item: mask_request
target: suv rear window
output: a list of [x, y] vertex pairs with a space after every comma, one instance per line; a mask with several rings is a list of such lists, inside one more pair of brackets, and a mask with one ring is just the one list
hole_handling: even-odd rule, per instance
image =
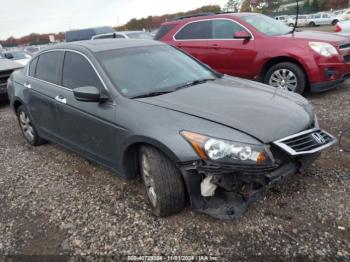
[[189, 24], [188, 24], [184, 27], [177, 33], [175, 37], [177, 40], [196, 39], [208, 39], [211, 37], [210, 34], [210, 29], [211, 21], [200, 21], [196, 22], [193, 22]]
[[156, 40], [160, 40], [162, 38], [171, 30], [177, 25], [175, 24], [169, 24], [167, 25], [161, 26], [161, 27], [158, 31], [154, 38]]

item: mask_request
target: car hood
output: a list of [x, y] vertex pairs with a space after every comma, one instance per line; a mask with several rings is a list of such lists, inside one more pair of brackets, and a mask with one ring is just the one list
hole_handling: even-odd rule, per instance
[[191, 115], [224, 125], [240, 131], [254, 137], [262, 142], [267, 143], [277, 140], [304, 130], [310, 127], [314, 120], [314, 116], [312, 106], [300, 95], [277, 89], [256, 82], [235, 78], [225, 77], [218, 80], [182, 89], [178, 91], [155, 97], [144, 98], [138, 99], [139, 101], [161, 107]]
[[11, 70], [23, 68], [23, 65], [20, 64], [7, 59], [0, 59], [0, 71]]
[[302, 39], [310, 41], [317, 41], [326, 42], [330, 43], [337, 44], [349, 43], [350, 41], [349, 39], [343, 36], [332, 33], [323, 32], [309, 31], [302, 31], [300, 32], [296, 32], [293, 34], [289, 34], [281, 36], [281, 37], [288, 38], [295, 38]]

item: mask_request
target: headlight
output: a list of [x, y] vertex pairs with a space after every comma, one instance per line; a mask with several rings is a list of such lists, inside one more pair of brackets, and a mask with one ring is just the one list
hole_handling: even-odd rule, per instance
[[333, 55], [338, 55], [338, 52], [334, 46], [328, 43], [320, 42], [309, 42], [309, 46], [316, 52], [321, 55], [327, 57], [329, 57]]
[[271, 154], [264, 145], [260, 145], [246, 144], [239, 142], [229, 141], [215, 138], [187, 131], [182, 131], [181, 134], [192, 146], [193, 148], [200, 157], [205, 160], [210, 160], [222, 162], [230, 162], [242, 164], [269, 164], [273, 163]]

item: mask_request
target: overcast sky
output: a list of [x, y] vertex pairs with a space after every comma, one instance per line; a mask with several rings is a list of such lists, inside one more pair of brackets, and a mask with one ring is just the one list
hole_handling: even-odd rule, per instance
[[173, 13], [181, 11], [186, 11], [200, 7], [204, 5], [215, 4], [223, 6], [228, 0], [133, 0], [1, 0], [0, 31], [0, 39], [6, 39], [11, 36], [18, 37], [26, 35], [34, 32], [39, 33], [44, 33], [64, 31], [72, 29], [109, 25], [111, 26], [122, 25], [134, 17], [139, 18], [151, 15], [161, 15], [167, 13]]

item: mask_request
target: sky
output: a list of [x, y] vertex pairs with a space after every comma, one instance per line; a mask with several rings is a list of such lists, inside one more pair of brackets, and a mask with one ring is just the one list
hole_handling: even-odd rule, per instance
[[100, 26], [114, 26], [124, 24], [133, 18], [140, 18], [144, 17], [191, 10], [206, 5], [219, 4], [222, 8], [228, 0], [132, 0], [0, 0], [1, 7], [0, 24], [0, 39], [4, 40], [11, 36], [19, 37], [33, 33], [54, 33], [67, 30]]

